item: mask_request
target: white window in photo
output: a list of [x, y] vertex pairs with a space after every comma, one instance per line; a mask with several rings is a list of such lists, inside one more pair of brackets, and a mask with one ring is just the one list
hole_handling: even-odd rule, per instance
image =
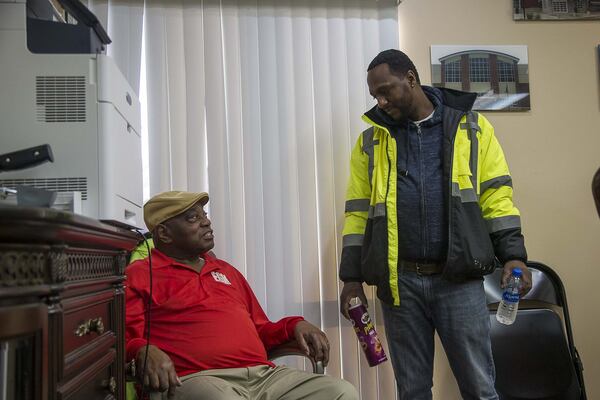
[[490, 82], [489, 61], [487, 57], [472, 57], [469, 59], [470, 65], [470, 82]]
[[445, 82], [454, 83], [461, 82], [461, 75], [460, 60], [452, 61], [444, 64], [444, 76]]
[[552, 6], [553, 12], [558, 13], [567, 13], [568, 11], [568, 7], [567, 0], [553, 0], [552, 2]]
[[497, 66], [498, 74], [498, 82], [515, 82], [514, 65], [506, 61], [498, 60]]

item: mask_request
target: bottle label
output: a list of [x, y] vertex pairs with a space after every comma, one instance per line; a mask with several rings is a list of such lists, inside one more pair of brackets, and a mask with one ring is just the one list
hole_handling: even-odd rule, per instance
[[502, 296], [504, 301], [507, 302], [511, 303], [515, 303], [519, 302], [519, 294], [517, 293], [511, 293], [507, 291], [505, 291]]

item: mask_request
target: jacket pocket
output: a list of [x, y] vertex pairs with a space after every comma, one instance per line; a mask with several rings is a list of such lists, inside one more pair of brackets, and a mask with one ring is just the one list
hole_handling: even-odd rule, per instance
[[461, 280], [483, 276], [492, 272], [496, 266], [497, 262], [494, 252], [493, 245], [479, 207], [478, 203], [474, 202], [459, 204], [454, 204], [453, 211], [453, 232], [447, 267], [444, 273], [447, 278], [454, 280]]
[[388, 251], [387, 222], [385, 215], [368, 219], [365, 231], [364, 239], [361, 254], [361, 274], [365, 282], [370, 285], [378, 285], [381, 283], [387, 282], [389, 274], [387, 265]]

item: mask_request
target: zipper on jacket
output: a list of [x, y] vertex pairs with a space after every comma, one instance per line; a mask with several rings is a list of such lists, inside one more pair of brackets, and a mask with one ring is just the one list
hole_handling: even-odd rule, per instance
[[392, 138], [390, 133], [388, 130], [388, 134], [386, 140], [386, 156], [388, 163], [388, 174], [387, 179], [386, 192], [384, 201], [385, 209], [385, 216], [387, 222], [387, 201], [389, 190], [390, 181], [391, 169], [391, 162], [388, 151], [389, 140]]
[[428, 234], [426, 214], [426, 205], [425, 192], [424, 188], [425, 186], [423, 168], [424, 168], [422, 148], [422, 133], [420, 124], [415, 124], [417, 128], [417, 133], [419, 153], [419, 174], [420, 194], [421, 216], [421, 258], [424, 259], [428, 251]]

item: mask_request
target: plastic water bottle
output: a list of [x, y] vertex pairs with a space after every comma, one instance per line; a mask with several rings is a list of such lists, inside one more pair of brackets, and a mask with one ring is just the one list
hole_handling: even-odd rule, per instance
[[350, 305], [348, 312], [352, 324], [360, 344], [364, 352], [370, 367], [378, 365], [387, 360], [382, 344], [379, 339], [367, 310], [358, 297], [355, 297], [350, 300]]
[[519, 291], [521, 284], [522, 272], [520, 268], [514, 268], [510, 277], [506, 288], [503, 293], [501, 301], [497, 310], [496, 317], [497, 321], [503, 324], [508, 325], [513, 324], [517, 316], [518, 306], [520, 298]]

